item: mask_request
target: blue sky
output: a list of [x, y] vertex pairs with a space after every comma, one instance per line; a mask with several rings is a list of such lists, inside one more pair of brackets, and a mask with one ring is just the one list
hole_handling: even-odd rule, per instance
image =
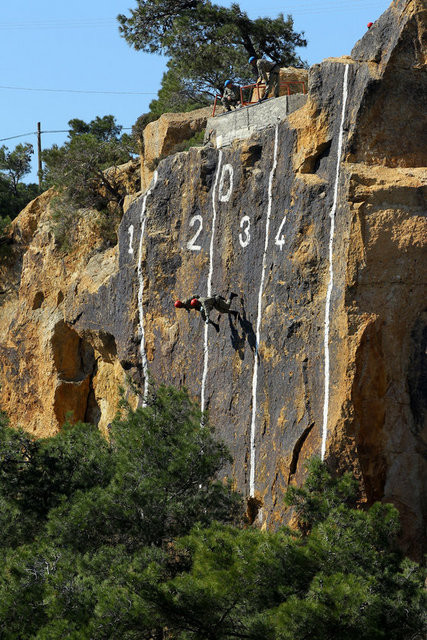
[[[149, 102], [156, 96], [165, 66], [164, 58], [133, 51], [119, 35], [116, 16], [136, 6], [136, 0], [75, 0], [71, 3], [51, 0], [17, 0], [2, 3], [0, 14], [0, 139], [36, 131], [39, 120], [43, 130], [64, 130], [70, 118], [78, 118], [89, 121], [98, 115], [113, 114], [123, 127], [131, 127], [139, 115], [147, 111]], [[254, 0], [242, 0], [239, 5], [253, 18], [264, 16], [274, 17], [280, 12], [293, 15], [295, 30], [305, 32], [309, 45], [299, 53], [311, 65], [328, 57], [349, 54], [354, 44], [366, 31], [367, 22], [376, 20], [391, 3], [387, 0], [289, 0], [288, 4], [280, 0], [265, 0], [265, 5]], [[66, 137], [66, 133], [46, 134], [42, 138], [43, 147], [50, 147], [53, 143], [62, 144]], [[20, 138], [0, 142], [12, 149], [20, 142], [31, 142], [36, 148], [36, 138], [33, 134]], [[36, 181], [36, 169], [25, 181]]]

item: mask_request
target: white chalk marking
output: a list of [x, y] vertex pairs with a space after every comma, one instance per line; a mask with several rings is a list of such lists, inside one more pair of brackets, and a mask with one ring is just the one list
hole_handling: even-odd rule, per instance
[[255, 445], [256, 425], [257, 401], [258, 371], [258, 366], [261, 319], [262, 319], [262, 300], [267, 262], [267, 253], [269, 238], [270, 221], [272, 205], [272, 200], [273, 180], [277, 165], [278, 141], [278, 125], [276, 125], [275, 134], [273, 163], [269, 178], [268, 191], [268, 201], [267, 216], [265, 230], [265, 240], [262, 264], [262, 269], [261, 278], [258, 296], [257, 321], [256, 326], [256, 339], [252, 385], [252, 409], [251, 422], [250, 445], [250, 496], [254, 498], [255, 486], [255, 463], [256, 449]]
[[147, 217], [146, 212], [147, 199], [157, 182], [158, 174], [156, 170], [153, 177], [153, 183], [151, 188], [147, 190], [143, 198], [140, 217], [141, 230], [139, 244], [137, 273], [139, 283], [138, 298], [139, 322], [140, 336], [140, 350], [144, 379], [144, 386], [142, 407], [145, 407], [147, 403], [149, 385], [148, 370], [148, 363], [145, 345], [145, 336], [144, 319], [143, 306], [144, 280], [142, 270], [142, 255], [143, 241]]
[[[222, 171], [219, 188], [219, 200], [222, 202], [228, 202], [231, 196], [233, 189], [233, 177], [234, 173], [233, 168], [231, 164], [227, 164], [223, 167]], [[223, 194], [224, 188], [225, 177], [228, 172], [229, 178], [229, 186], [227, 192]]]
[[[218, 180], [220, 172], [222, 160], [222, 151], [219, 151], [218, 166], [212, 193], [212, 208], [213, 212], [209, 254], [209, 269], [207, 283], [207, 297], [211, 296], [213, 269], [213, 256], [214, 240], [217, 212], [215, 199], [217, 190]], [[209, 324], [204, 324], [204, 359], [201, 392], [201, 411], [204, 412], [205, 408], [205, 392], [208, 369], [209, 350], [208, 349], [208, 334]]]
[[348, 75], [349, 65], [345, 65], [343, 83], [341, 119], [338, 142], [337, 159], [335, 180], [333, 202], [331, 210], [329, 214], [330, 220], [329, 257], [329, 281], [327, 290], [325, 311], [324, 332], [324, 397], [322, 438], [321, 449], [321, 459], [324, 460], [326, 449], [327, 433], [328, 425], [330, 373], [329, 337], [330, 325], [331, 298], [334, 284], [333, 257], [333, 249], [335, 226], [335, 215], [337, 207], [342, 148], [343, 144], [343, 129], [348, 91]]
[[128, 231], [129, 235], [129, 245], [128, 252], [129, 254], [133, 254], [134, 253], [133, 248], [133, 242], [134, 230], [134, 226], [132, 223], [129, 227]]
[[285, 243], [285, 237], [282, 233], [282, 230], [286, 222], [287, 216], [285, 215], [280, 226], [275, 238], [275, 245], [279, 246], [281, 251], [282, 250]]
[[246, 215], [242, 217], [240, 223], [240, 227], [244, 233], [239, 233], [239, 241], [242, 248], [244, 248], [248, 246], [251, 240], [251, 236], [249, 232], [250, 226], [250, 217]]
[[197, 214], [192, 217], [189, 224], [192, 228], [197, 221], [200, 225], [193, 237], [187, 242], [187, 249], [195, 251], [201, 251], [201, 245], [196, 245], [195, 243], [202, 230], [203, 226], [203, 219], [201, 215]]

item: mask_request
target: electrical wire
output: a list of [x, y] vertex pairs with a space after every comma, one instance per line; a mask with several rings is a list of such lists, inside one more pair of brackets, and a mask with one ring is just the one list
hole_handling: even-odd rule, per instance
[[[384, 4], [384, 0], [326, 0], [320, 0], [320, 2], [313, 0], [310, 2], [303, 2], [296, 4], [289, 4], [284, 8], [274, 6], [267, 6], [263, 7], [263, 11], [275, 11], [282, 13], [300, 14], [317, 13], [335, 11], [339, 12], [357, 9], [365, 6], [370, 7], [375, 4]], [[0, 23], [0, 30], [23, 29], [68, 29], [91, 28], [119, 26], [116, 19], [98, 19], [94, 18], [89, 20], [49, 20], [25, 22], [5, 23]]]
[[383, 0], [352, 0], [349, 2], [345, 2], [342, 0], [331, 0], [323, 1], [318, 5], [314, 0], [311, 2], [301, 2], [296, 5], [288, 4], [284, 7], [263, 6], [263, 10], [270, 10], [274, 9], [279, 10], [284, 13], [289, 12], [323, 11], [324, 10], [333, 9], [338, 11], [341, 10], [355, 8], [359, 8], [353, 5], [367, 5], [371, 6], [373, 4], [389, 4]]
[[0, 139], [0, 143], [1, 142], [18, 138], [25, 137], [36, 134], [38, 132], [27, 132], [29, 133], [21, 134], [4, 138]]
[[69, 93], [88, 94], [92, 94], [125, 95], [156, 95], [156, 92], [140, 92], [118, 91], [103, 91], [85, 90], [63, 89], [32, 88], [23, 87], [1, 86], [0, 85], [0, 89], [9, 90], [44, 92]]
[[[4, 138], [0, 139], [0, 143], [5, 141], [23, 137], [26, 137], [32, 135], [37, 135], [39, 131], [32, 131], [34, 132], [30, 132], [23, 134], [21, 134]], [[40, 135], [48, 134], [65, 133], [71, 133], [71, 130], [49, 130], [43, 131], [44, 130], [40, 131]], [[121, 130], [130, 130], [133, 128], [131, 127], [121, 127]]]
[[[326, 4], [318, 7], [309, 5], [296, 7], [288, 6], [286, 8], [270, 7], [269, 6], [263, 7], [263, 12], [277, 15], [280, 13], [286, 15], [290, 14], [291, 16], [308, 15], [317, 15], [334, 12], [338, 13], [356, 11], [366, 8], [372, 11], [379, 6], [384, 5], [384, 0], [357, 0], [350, 5], [346, 6], [341, 3], [337, 5], [333, 4]], [[249, 10], [248, 14], [254, 14], [254, 10]]]
[[85, 21], [70, 20], [68, 21], [60, 20], [35, 21], [27, 22], [0, 23], [0, 30], [23, 29], [61, 29], [90, 28], [99, 27], [103, 28], [118, 25], [117, 20], [110, 19], [98, 20], [94, 19], [95, 20]]

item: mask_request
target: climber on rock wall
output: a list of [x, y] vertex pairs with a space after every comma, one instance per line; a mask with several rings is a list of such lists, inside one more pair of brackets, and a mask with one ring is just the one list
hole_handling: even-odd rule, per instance
[[266, 86], [264, 94], [260, 101], [266, 100], [273, 87], [274, 87], [274, 97], [279, 97], [280, 79], [280, 65], [274, 62], [269, 61], [263, 58], [258, 58], [252, 55], [247, 62], [257, 70], [258, 74], [257, 85], [261, 82], [265, 82]]
[[230, 306], [233, 298], [237, 296], [237, 294], [231, 293], [228, 299], [225, 299], [222, 295], [215, 294], [209, 297], [201, 297], [200, 295], [196, 294], [184, 300], [177, 300], [174, 304], [175, 308], [182, 308], [188, 311], [192, 309], [196, 310], [200, 312], [204, 321], [208, 324], [210, 320], [210, 314], [213, 309], [221, 313], [229, 313], [237, 317], [238, 311], [230, 310]]
[[220, 295], [216, 294], [210, 297], [206, 297], [194, 296], [190, 303], [191, 307], [201, 312], [202, 317], [207, 325], [209, 322], [209, 317], [212, 310], [215, 310], [221, 313], [229, 313], [237, 317], [238, 313], [239, 312], [230, 310], [230, 307], [232, 300], [238, 294], [231, 293], [227, 299]]
[[224, 91], [222, 96], [221, 101], [224, 107], [227, 111], [231, 111], [231, 107], [236, 108], [240, 106], [240, 93], [239, 88], [230, 80], [226, 80], [224, 87]]

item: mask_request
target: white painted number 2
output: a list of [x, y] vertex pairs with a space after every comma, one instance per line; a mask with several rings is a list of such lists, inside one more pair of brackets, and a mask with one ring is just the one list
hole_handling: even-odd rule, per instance
[[282, 230], [286, 222], [286, 215], [285, 215], [280, 226], [276, 236], [275, 239], [275, 244], [279, 246], [281, 251], [282, 250], [285, 243], [285, 237], [282, 233]]
[[202, 247], [196, 244], [195, 243], [202, 230], [203, 226], [203, 219], [201, 215], [196, 215], [191, 218], [190, 223], [190, 227], [192, 227], [198, 222], [200, 226], [198, 228], [196, 232], [192, 238], [188, 241], [187, 245], [187, 249], [194, 251], [199, 251]]
[[129, 254], [133, 254], [133, 241], [134, 229], [134, 225], [130, 225], [128, 230], [129, 236], [129, 247], [128, 252]]
[[239, 241], [242, 248], [246, 247], [249, 245], [251, 238], [249, 231], [250, 227], [250, 217], [246, 215], [241, 218], [240, 225], [241, 230], [242, 229], [243, 233], [239, 233]]

